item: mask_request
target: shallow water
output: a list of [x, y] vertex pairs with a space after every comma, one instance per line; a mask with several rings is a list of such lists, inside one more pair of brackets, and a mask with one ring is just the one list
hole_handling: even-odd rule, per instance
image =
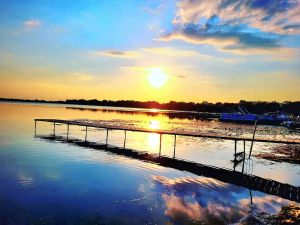
[[[63, 105], [43, 105], [0, 103], [0, 160], [1, 164], [0, 177], [0, 224], [193, 224], [201, 221], [210, 224], [225, 224], [237, 222], [249, 213], [250, 193], [248, 189], [221, 182], [214, 179], [196, 176], [192, 174], [103, 152], [56, 142], [46, 142], [34, 136], [34, 118], [80, 119], [99, 120], [109, 123], [128, 124], [133, 126], [157, 129], [180, 129], [205, 132], [221, 132], [233, 135], [251, 135], [252, 127], [246, 126], [223, 124], [216, 121], [205, 121], [171, 118], [166, 114], [122, 113], [101, 108], [97, 110], [82, 110], [67, 108]], [[176, 156], [210, 165], [232, 168], [233, 143], [229, 141], [217, 141], [198, 138], [178, 138]], [[253, 157], [253, 174], [300, 186], [299, 166], [285, 163], [274, 163]], [[158, 153], [159, 137], [155, 134], [128, 133], [127, 140], [127, 147], [154, 153]], [[252, 191], [253, 201], [258, 209], [269, 214], [277, 214], [283, 205], [292, 204], [288, 200]], [[278, 138], [287, 137], [291, 139], [300, 138], [295, 134], [291, 134], [284, 128], [272, 128], [265, 126], [260, 128], [259, 135]], [[89, 129], [87, 140], [105, 142], [105, 130]], [[115, 131], [109, 134], [109, 144], [122, 146], [124, 136], [122, 132]], [[163, 140], [163, 155], [173, 155], [173, 137], [165, 136]], [[54, 127], [46, 123], [38, 123], [37, 134], [51, 134]], [[85, 134], [83, 128], [70, 126], [70, 137], [83, 139]], [[269, 151], [270, 145], [255, 144], [253, 153]], [[56, 126], [56, 135], [66, 135], [66, 126]], [[242, 142], [238, 147], [242, 150]]]

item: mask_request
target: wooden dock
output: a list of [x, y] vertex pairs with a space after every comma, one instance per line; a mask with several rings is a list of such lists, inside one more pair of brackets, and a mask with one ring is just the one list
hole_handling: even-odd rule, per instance
[[100, 124], [94, 124], [91, 122], [84, 122], [73, 120], [69, 120], [47, 119], [35, 119], [35, 127], [37, 122], [46, 122], [53, 123], [54, 127], [57, 124], [75, 125], [78, 126], [98, 128], [102, 129], [106, 129], [107, 131], [112, 130], [120, 130], [133, 132], [156, 133], [162, 135], [184, 136], [195, 137], [214, 139], [221, 139], [226, 140], [252, 142], [252, 141], [257, 142], [273, 143], [282, 144], [300, 144], [300, 140], [295, 141], [289, 140], [275, 140], [259, 138], [255, 138], [253, 141], [253, 138], [238, 137], [230, 136], [215, 135], [203, 134], [196, 134], [191, 132], [183, 131], [172, 131], [156, 129], [152, 129], [132, 128], [128, 128], [120, 126], [116, 126]]
[[280, 197], [300, 203], [300, 187], [296, 187], [289, 184], [282, 183], [272, 180], [253, 175], [245, 174], [244, 173], [223, 168], [200, 164], [198, 163], [176, 158], [172, 158], [164, 156], [152, 155], [148, 153], [137, 151], [130, 149], [112, 146], [95, 142], [84, 141], [77, 139], [68, 139], [62, 136], [48, 135], [36, 135], [37, 138], [49, 141], [57, 141], [87, 148], [109, 152], [115, 154], [121, 155], [150, 163], [154, 163], [158, 165], [184, 171], [190, 172], [194, 174], [213, 178], [218, 180], [247, 188], [251, 190], [254, 190]]

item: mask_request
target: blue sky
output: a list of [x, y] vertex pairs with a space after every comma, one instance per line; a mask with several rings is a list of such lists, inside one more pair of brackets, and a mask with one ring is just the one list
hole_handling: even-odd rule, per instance
[[[177, 1], [173, 0], [160, 1], [148, 0], [109, 1], [105, 0], [54, 1], [22, 1], [18, 0], [0, 1], [0, 55], [1, 97], [56, 99], [79, 98], [155, 100], [164, 102], [172, 100], [183, 101], [217, 101], [262, 100], [272, 101], [299, 100], [300, 70], [300, 4], [298, 0], [283, 0], [279, 1], [263, 0], [220, 0], [216, 1], [202, 0]], [[168, 78], [166, 84], [158, 90], [147, 84], [147, 77], [153, 68], [159, 68]]]

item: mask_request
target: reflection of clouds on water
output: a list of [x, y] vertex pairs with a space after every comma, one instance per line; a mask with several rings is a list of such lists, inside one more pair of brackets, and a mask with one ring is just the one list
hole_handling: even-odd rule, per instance
[[[247, 189], [230, 184], [224, 183], [214, 179], [202, 177], [196, 178], [187, 177], [172, 179], [160, 176], [153, 176], [152, 178], [157, 187], [162, 193], [162, 197], [165, 204], [165, 215], [176, 221], [180, 221], [193, 220], [205, 222], [209, 224], [225, 224], [238, 222], [239, 220], [248, 215], [250, 199], [249, 190]], [[261, 197], [254, 197], [253, 202], [258, 210], [270, 214], [274, 214], [278, 213], [283, 205], [287, 205], [291, 202], [274, 196], [265, 195]]]
[[[262, 212], [265, 212], [269, 214], [276, 214], [281, 210], [281, 206], [287, 205], [291, 203], [292, 202], [284, 199], [269, 195], [265, 195], [267, 196], [259, 197], [254, 197], [253, 199], [254, 205], [255, 203], [255, 208]], [[248, 204], [249, 203], [247, 199], [242, 199], [238, 202], [241, 206], [242, 207], [246, 207]], [[292, 203], [295, 204], [297, 203]]]

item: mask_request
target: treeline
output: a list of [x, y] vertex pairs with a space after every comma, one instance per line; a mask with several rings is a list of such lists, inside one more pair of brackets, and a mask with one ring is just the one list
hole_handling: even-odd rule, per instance
[[119, 107], [142, 108], [152, 108], [170, 110], [194, 111], [199, 112], [205, 112], [216, 113], [229, 112], [236, 111], [238, 107], [243, 107], [247, 109], [250, 113], [261, 114], [269, 112], [283, 112], [288, 113], [299, 116], [300, 114], [300, 101], [292, 102], [288, 101], [280, 103], [278, 102], [252, 101], [248, 101], [242, 100], [238, 103], [223, 103], [219, 102], [215, 103], [210, 103], [205, 101], [200, 103], [188, 102], [181, 102], [171, 101], [167, 103], [161, 103], [154, 101], [146, 101], [146, 102], [130, 100], [121, 100], [117, 101], [90, 99], [92, 100], [78, 99], [71, 99], [64, 101], [52, 101], [38, 100], [10, 99], [0, 98], [0, 101], [27, 102], [45, 103], [68, 104], [79, 105], [102, 106]]

